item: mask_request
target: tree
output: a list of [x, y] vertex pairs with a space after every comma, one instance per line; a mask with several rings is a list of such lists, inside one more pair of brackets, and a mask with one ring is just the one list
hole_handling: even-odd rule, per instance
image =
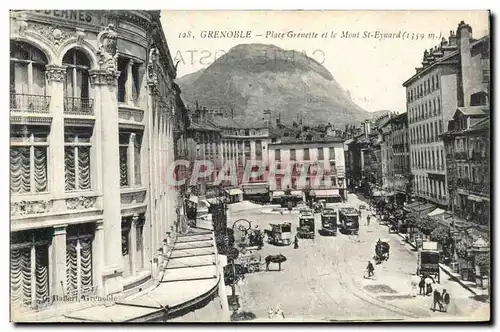
[[459, 258], [466, 259], [468, 255], [468, 247], [465, 241], [461, 240], [457, 242], [455, 248], [457, 255]]
[[424, 234], [428, 236], [430, 236], [435, 227], [436, 222], [430, 218], [429, 217], [425, 217], [418, 220], [416, 225], [419, 230]]
[[450, 228], [446, 226], [442, 225], [440, 225], [437, 227], [431, 232], [430, 237], [432, 241], [435, 241], [443, 245], [450, 241]]
[[482, 274], [486, 274], [489, 272], [490, 268], [490, 264], [491, 264], [489, 252], [488, 253], [484, 253], [478, 254], [475, 256], [475, 264], [479, 266], [480, 269]]

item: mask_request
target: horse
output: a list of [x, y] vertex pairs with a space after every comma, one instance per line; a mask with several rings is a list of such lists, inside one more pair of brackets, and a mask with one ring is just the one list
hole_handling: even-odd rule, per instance
[[268, 255], [265, 259], [266, 267], [266, 271], [269, 271], [269, 267], [270, 263], [278, 263], [279, 265], [279, 271], [281, 271], [281, 263], [285, 262], [287, 259], [284, 255], [280, 254], [276, 255]]
[[273, 234], [272, 230], [266, 229], [264, 229], [264, 233], [267, 238], [267, 240], [270, 244], [272, 242], [274, 237]]

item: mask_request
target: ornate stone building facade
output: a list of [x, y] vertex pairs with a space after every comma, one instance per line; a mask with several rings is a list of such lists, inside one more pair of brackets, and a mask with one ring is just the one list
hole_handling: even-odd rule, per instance
[[[176, 225], [177, 192], [167, 185], [166, 170], [169, 163], [174, 160], [173, 132], [177, 115], [175, 78], [176, 72], [159, 19], [159, 11], [109, 11], [39, 10], [41, 11], [11, 11], [10, 96], [11, 140], [10, 158], [11, 196], [11, 287], [13, 315], [29, 320], [29, 315], [50, 316], [51, 308], [60, 313], [63, 308], [53, 300], [57, 296], [81, 299], [83, 295], [129, 295], [142, 290], [159, 275], [158, 249], [163, 247], [165, 237]], [[71, 310], [88, 304], [70, 301]]]

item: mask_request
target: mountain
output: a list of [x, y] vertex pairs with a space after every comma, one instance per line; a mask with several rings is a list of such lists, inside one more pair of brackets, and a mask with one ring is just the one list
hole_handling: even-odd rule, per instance
[[327, 69], [313, 59], [300, 52], [284, 50], [273, 45], [257, 44], [242, 44], [234, 47], [206, 68], [179, 78], [177, 82], [181, 89], [184, 101], [192, 107], [197, 100], [201, 106], [216, 110], [222, 109], [228, 115], [233, 111], [235, 120], [248, 124], [262, 121], [264, 110], [271, 110], [274, 118], [280, 113], [282, 122], [290, 123], [298, 117], [303, 118], [306, 123], [315, 124], [330, 122], [335, 125], [342, 127], [346, 124], [356, 124], [368, 118], [372, 118], [373, 114], [364, 110], [351, 100], [350, 93], [342, 88]]

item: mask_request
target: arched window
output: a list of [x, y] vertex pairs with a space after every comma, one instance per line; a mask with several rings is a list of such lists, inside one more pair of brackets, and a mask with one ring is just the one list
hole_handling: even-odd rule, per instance
[[10, 107], [11, 111], [40, 111], [44, 112], [48, 111], [50, 97], [46, 96], [46, 85], [45, 70], [48, 62], [45, 54], [38, 49], [28, 43], [11, 41], [10, 48], [10, 92], [11, 96], [10, 103]]
[[10, 53], [11, 74], [10, 79], [10, 85], [11, 93], [22, 94], [41, 95], [45, 95], [46, 91], [45, 68], [47, 64], [47, 59], [44, 53], [33, 46], [23, 42], [11, 42]]
[[93, 108], [93, 101], [89, 99], [89, 78], [90, 62], [87, 56], [81, 51], [76, 49], [72, 49], [67, 52], [63, 58], [63, 65], [67, 66], [64, 90], [65, 100], [65, 113], [91, 113]]

